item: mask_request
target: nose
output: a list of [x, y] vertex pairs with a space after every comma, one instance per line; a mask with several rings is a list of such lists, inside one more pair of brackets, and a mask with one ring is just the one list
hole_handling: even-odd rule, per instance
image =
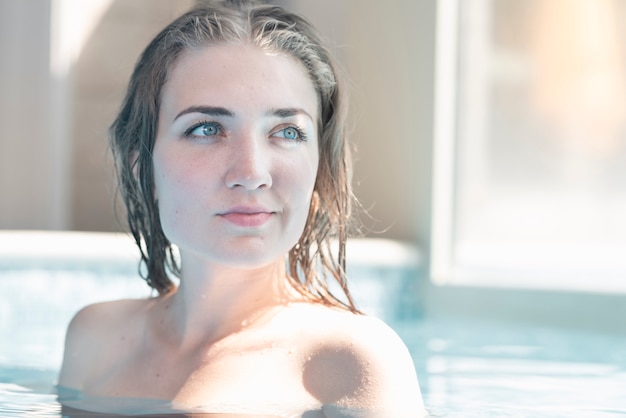
[[225, 176], [225, 183], [228, 188], [241, 188], [248, 191], [270, 188], [272, 185], [272, 177], [270, 172], [271, 158], [265, 144], [260, 140], [252, 137], [248, 137], [239, 141], [234, 141], [231, 145], [231, 160]]

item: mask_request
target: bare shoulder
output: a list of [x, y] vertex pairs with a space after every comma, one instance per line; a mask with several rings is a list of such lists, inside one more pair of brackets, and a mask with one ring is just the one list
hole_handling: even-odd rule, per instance
[[375, 411], [385, 416], [404, 417], [420, 417], [424, 412], [423, 404], [414, 365], [409, 350], [395, 331], [381, 320], [370, 316], [354, 314], [346, 311], [320, 307], [308, 307], [309, 313], [304, 309], [302, 321], [311, 332], [310, 336], [302, 339], [306, 348], [306, 355], [303, 366], [303, 383], [307, 391], [326, 406], [361, 410]]
[[83, 382], [95, 365], [100, 364], [106, 355], [110, 355], [111, 342], [116, 334], [124, 333], [130, 324], [129, 319], [147, 305], [148, 300], [128, 300], [101, 302], [86, 306], [76, 313], [67, 328], [63, 361], [58, 384], [69, 388], [82, 389]]

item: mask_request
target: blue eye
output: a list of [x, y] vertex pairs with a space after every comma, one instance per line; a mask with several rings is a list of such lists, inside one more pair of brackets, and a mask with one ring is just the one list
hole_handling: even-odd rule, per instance
[[296, 127], [290, 126], [276, 131], [273, 135], [289, 140], [297, 140], [302, 141], [306, 140], [306, 136], [303, 131]]
[[283, 130], [284, 135], [286, 139], [296, 139], [300, 136], [298, 131], [295, 128], [291, 127]]
[[220, 128], [218, 124], [213, 122], [202, 122], [204, 123], [197, 124], [193, 126], [184, 132], [185, 136], [206, 137], [214, 136], [220, 133]]

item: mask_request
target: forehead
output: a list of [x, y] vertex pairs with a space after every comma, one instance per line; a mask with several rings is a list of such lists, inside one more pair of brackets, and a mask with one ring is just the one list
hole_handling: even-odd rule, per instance
[[296, 107], [303, 108], [317, 119], [318, 97], [314, 86], [304, 65], [297, 59], [287, 54], [270, 52], [249, 44], [242, 45], [214, 45], [185, 51], [175, 63], [163, 88], [161, 100], [161, 112], [164, 116], [186, 107], [196, 105], [211, 105], [246, 110]]

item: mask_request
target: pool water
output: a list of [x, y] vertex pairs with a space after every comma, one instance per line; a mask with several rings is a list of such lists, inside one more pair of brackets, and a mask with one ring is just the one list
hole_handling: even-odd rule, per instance
[[433, 416], [452, 417], [585, 417], [609, 417], [626, 416], [626, 337], [576, 330], [569, 330], [494, 321], [465, 320], [455, 317], [447, 320], [406, 322], [395, 325], [397, 330], [411, 348], [427, 408]]
[[[392, 324], [410, 347], [419, 377], [425, 404], [432, 417], [585, 417], [613, 417], [626, 416], [626, 338], [607, 335], [471, 320], [426, 320], [417, 318]], [[58, 364], [41, 358], [15, 363], [3, 356], [0, 370], [0, 417], [60, 417], [60, 408], [53, 390]], [[50, 352], [58, 351], [59, 342], [55, 341], [56, 346]]]
[[[385, 320], [399, 333], [411, 351], [420, 382], [426, 408], [433, 417], [536, 417], [541, 418], [576, 417], [626, 417], [626, 334], [551, 327], [517, 321], [451, 316], [430, 317], [420, 312], [416, 295], [414, 266], [379, 265], [373, 266], [349, 266], [355, 296], [364, 310]], [[135, 261], [122, 260], [93, 263], [88, 267], [80, 263], [48, 263], [44, 266], [35, 263], [3, 264], [0, 256], [0, 417], [61, 417], [61, 407], [57, 400], [54, 387], [61, 362], [65, 329], [72, 315], [81, 307], [92, 302], [127, 297], [145, 297], [151, 292], [137, 275]]]

